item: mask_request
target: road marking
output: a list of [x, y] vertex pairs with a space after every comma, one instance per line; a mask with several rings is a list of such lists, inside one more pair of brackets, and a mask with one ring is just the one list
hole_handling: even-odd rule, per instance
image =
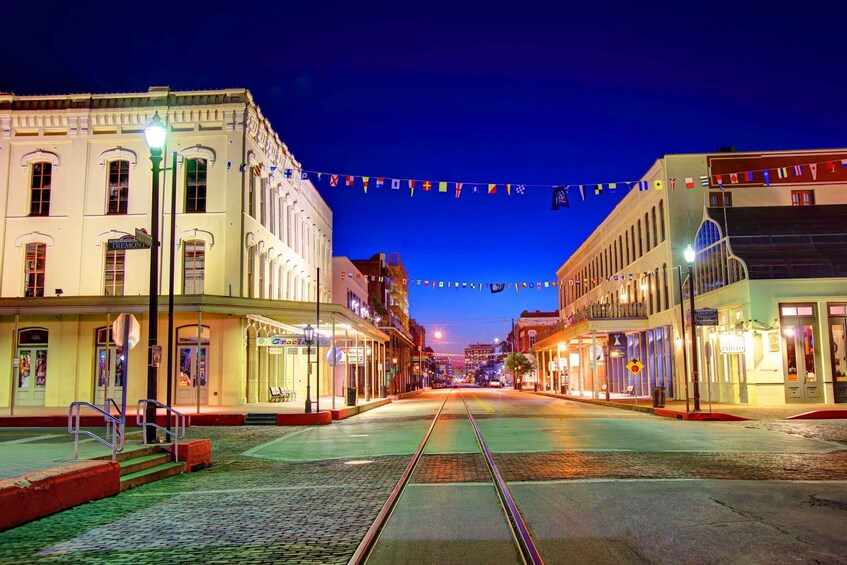
[[471, 396], [478, 402], [488, 411], [492, 413], [495, 412], [495, 409], [491, 408], [488, 404], [479, 398], [475, 393], [471, 393]]
[[27, 443], [42, 440], [57, 437], [59, 437], [63, 434], [49, 434], [51, 435], [46, 435], [24, 438], [19, 439], [0, 442], [1, 445], [16, 444]]
[[260, 450], [287, 439], [305, 432], [310, 429], [306, 426], [304, 429], [298, 430], [266, 443], [259, 445], [244, 452], [240, 455], [247, 456], [255, 456], [254, 454]]

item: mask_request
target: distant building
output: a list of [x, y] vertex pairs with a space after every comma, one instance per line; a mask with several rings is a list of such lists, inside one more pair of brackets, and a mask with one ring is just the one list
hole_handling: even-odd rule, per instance
[[520, 315], [515, 325], [516, 342], [515, 346], [517, 352], [528, 352], [534, 349], [535, 342], [539, 333], [548, 330], [552, 326], [558, 323], [560, 319], [558, 311], [544, 312], [537, 310], [533, 312], [524, 310]]
[[479, 369], [489, 361], [494, 353], [494, 348], [493, 344], [469, 344], [464, 350], [465, 373], [468, 377], [472, 377]]

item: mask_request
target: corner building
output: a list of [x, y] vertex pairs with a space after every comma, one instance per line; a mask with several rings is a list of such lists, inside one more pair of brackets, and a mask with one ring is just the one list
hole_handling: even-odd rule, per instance
[[[654, 387], [665, 387], [668, 398], [693, 398], [691, 338], [697, 339], [696, 363], [701, 406], [711, 402], [766, 404], [847, 402], [847, 368], [845, 334], [847, 318], [847, 150], [832, 150], [668, 155], [656, 161], [642, 178], [650, 189], [643, 191], [636, 185], [557, 271], [560, 321], [537, 339], [536, 350], [546, 389], [560, 380], [571, 394], [599, 396], [605, 388], [614, 393], [649, 395]], [[697, 253], [693, 266], [695, 311], [716, 310], [717, 321], [691, 326], [689, 266], [683, 252], [690, 243]], [[637, 360], [645, 367], [635, 376], [625, 367], [630, 360]]]
[[[0, 358], [11, 368], [11, 386], [0, 387], [0, 405], [62, 407], [77, 399], [102, 404], [106, 397], [119, 398], [126, 384], [129, 404], [147, 396], [147, 341], [151, 251], [159, 263], [158, 343], [164, 348], [157, 381], [159, 401], [167, 399], [167, 366], [171, 366], [173, 403], [179, 405], [238, 405], [269, 400], [269, 385], [295, 390], [298, 400], [305, 398], [307, 355], [301, 336], [307, 323], [317, 327], [322, 340], [310, 350], [318, 377], [312, 383], [312, 396], [331, 393], [331, 371], [324, 359], [333, 328], [343, 328], [364, 340], [380, 341], [384, 334], [342, 306], [331, 305], [332, 213], [246, 89], [178, 92], [155, 86], [144, 93], [31, 96], [0, 95], [0, 176], [3, 190], [0, 292]], [[160, 181], [160, 248], [111, 250], [109, 240], [132, 240], [136, 229], [150, 230], [152, 172], [143, 130], [156, 112], [168, 130]], [[134, 314], [141, 324], [140, 344], [129, 352], [126, 376], [117, 360], [124, 354], [114, 343], [109, 326], [121, 312]], [[174, 280], [174, 338], [168, 350], [168, 291], [171, 274]], [[171, 207], [172, 179], [176, 178], [176, 207]], [[321, 301], [321, 321], [316, 318], [316, 302]], [[168, 268], [173, 253], [175, 269]]]

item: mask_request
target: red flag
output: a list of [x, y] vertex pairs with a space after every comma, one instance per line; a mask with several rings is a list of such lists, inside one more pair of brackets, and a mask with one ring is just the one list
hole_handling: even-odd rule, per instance
[[675, 190], [675, 186], [676, 178], [671, 178], [670, 181], [671, 186], [671, 190], [673, 191]]
[[737, 184], [738, 182], [738, 174], [736, 173], [731, 173], [730, 176], [730, 180], [732, 184]]
[[836, 165], [835, 161], [832, 161], [827, 163], [828, 171], [831, 173], [835, 173], [836, 171]]
[[462, 188], [462, 183], [455, 183], [456, 187], [455, 185], [456, 194], [455, 192], [456, 198], [459, 198]]
[[422, 187], [424, 191], [430, 191], [432, 186], [430, 181], [424, 181]]
[[331, 175], [330, 178], [330, 186], [333, 187], [337, 187], [338, 185], [339, 176], [337, 175]]
[[685, 180], [685, 184], [687, 189], [693, 189], [694, 187], [694, 181], [692, 177], [686, 177]]
[[346, 179], [346, 185], [349, 186], [353, 186], [354, 182], [354, 177], [352, 176], [347, 176]]

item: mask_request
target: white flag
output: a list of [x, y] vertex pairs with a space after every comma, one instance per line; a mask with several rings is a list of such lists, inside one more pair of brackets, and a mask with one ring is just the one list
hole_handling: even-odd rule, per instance
[[398, 179], [392, 179], [391, 184], [391, 188], [395, 190], [399, 190], [400, 188], [400, 180]]

